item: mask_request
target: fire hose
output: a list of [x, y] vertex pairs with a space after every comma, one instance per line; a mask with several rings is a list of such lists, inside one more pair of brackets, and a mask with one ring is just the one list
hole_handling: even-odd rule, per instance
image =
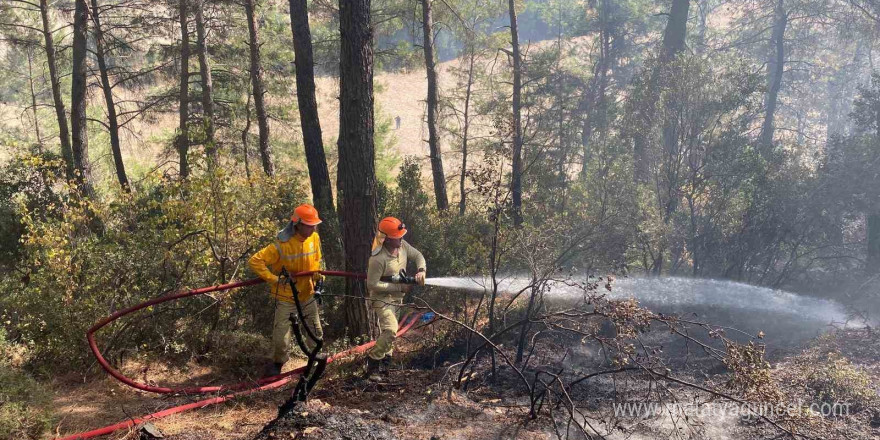
[[[145, 422], [192, 409], [200, 408], [257, 392], [281, 387], [291, 381], [294, 376], [302, 374], [306, 368], [305, 366], [281, 374], [252, 381], [228, 385], [172, 388], [148, 385], [131, 379], [112, 367], [99, 350], [95, 338], [95, 333], [103, 327], [119, 318], [134, 312], [154, 305], [187, 297], [235, 288], [262, 284], [264, 280], [257, 278], [250, 280], [202, 288], [160, 297], [116, 312], [94, 324], [86, 333], [90, 349], [103, 369], [114, 378], [131, 387], [144, 391], [162, 394], [200, 394], [216, 392], [232, 392], [226, 395], [203, 400], [171, 408], [101, 428], [56, 439], [57, 440], [69, 440], [86, 439], [107, 434]], [[336, 354], [327, 358], [327, 363], [349, 355], [363, 353], [374, 345], [375, 340]], [[290, 277], [307, 276], [317, 272], [329, 276], [337, 276], [364, 279], [364, 274], [335, 271], [311, 271], [295, 273]], [[407, 314], [401, 321], [401, 328], [396, 335], [401, 336], [411, 329], [423, 314]]]

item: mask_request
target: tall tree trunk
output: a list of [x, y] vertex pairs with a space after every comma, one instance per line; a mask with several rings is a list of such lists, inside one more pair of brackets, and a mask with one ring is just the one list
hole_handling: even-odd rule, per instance
[[[646, 105], [645, 108], [651, 108], [659, 98], [660, 94], [657, 84], [664, 70], [675, 56], [685, 49], [687, 30], [687, 21], [689, 12], [690, 0], [672, 0], [667, 22], [664, 33], [658, 65], [651, 73], [649, 90], [650, 94], [647, 99], [650, 100], [650, 105]], [[644, 182], [648, 180], [647, 141], [646, 134], [638, 131], [634, 136], [634, 180], [638, 182]], [[664, 123], [663, 132], [664, 147], [668, 146], [670, 141], [668, 125]]]
[[[670, 62], [674, 60], [676, 56], [684, 50], [687, 33], [687, 22], [689, 11], [689, 0], [673, 0], [668, 23], [664, 33], [662, 64], [658, 67], [661, 71], [668, 68]], [[678, 122], [673, 115], [679, 115], [678, 108], [681, 104], [675, 99], [666, 99], [665, 106], [662, 137], [665, 157], [672, 158], [678, 157], [678, 140], [679, 135]], [[670, 197], [664, 212], [664, 224], [668, 222], [677, 205], [676, 197], [670, 189]], [[672, 178], [669, 184], [673, 185]], [[675, 74], [671, 70], [669, 74]], [[662, 71], [657, 73], [663, 75]]]
[[325, 248], [328, 263], [336, 267], [343, 266], [343, 248], [339, 226], [339, 220], [334, 202], [329, 172], [324, 148], [316, 98], [313, 53], [307, 4], [306, 0], [289, 0], [290, 16], [295, 57], [296, 79], [296, 91], [306, 159], [308, 168], [314, 204], [327, 223], [321, 227], [321, 232], [330, 232], [324, 235], [324, 244], [329, 246]]
[[250, 109], [253, 95], [249, 94], [245, 109], [245, 126], [242, 130], [241, 135], [243, 154], [243, 158], [246, 176], [250, 183], [251, 175], [249, 161], [249, 150], [248, 141], [251, 122], [251, 118]]
[[71, 127], [72, 137], [71, 147], [76, 175], [75, 179], [83, 193], [89, 196], [93, 196], [93, 189], [91, 185], [91, 168], [88, 155], [87, 112], [87, 43], [89, 12], [89, 8], [86, 0], [76, 0], [74, 18], [72, 57]]
[[[339, 3], [341, 48], [340, 65], [340, 125], [338, 145], [339, 157], [339, 169], [337, 183], [339, 195], [346, 271], [364, 273], [367, 267], [372, 239], [377, 227], [377, 210], [374, 143], [373, 66], [372, 28], [370, 10], [371, 0], [348, 0]], [[367, 291], [364, 281], [347, 278], [348, 293], [357, 298], [346, 298], [345, 305], [347, 323], [352, 335], [369, 334], [370, 325], [363, 297]]]
[[92, 16], [94, 23], [94, 30], [96, 49], [96, 56], [98, 64], [101, 82], [107, 110], [111, 150], [114, 162], [117, 178], [124, 192], [130, 192], [129, 183], [127, 177], [121, 152], [118, 119], [106, 62], [106, 57], [104, 37], [100, 22], [98, 0], [92, 0]]
[[[663, 70], [676, 55], [685, 49], [687, 30], [687, 21], [689, 12], [690, 0], [672, 0], [669, 14], [663, 37], [658, 64], [651, 73], [649, 90], [650, 94], [647, 98], [651, 103], [644, 108], [651, 108], [659, 98], [660, 94], [657, 85]], [[635, 182], [646, 182], [649, 178], [648, 161], [647, 157], [648, 140], [645, 133], [638, 131], [633, 134], [633, 151], [634, 169], [633, 178]], [[663, 129], [664, 147], [669, 140], [668, 126], [664, 125]]]
[[774, 13], [774, 23], [770, 43], [771, 54], [768, 64], [768, 75], [767, 79], [768, 89], [765, 98], [765, 113], [760, 136], [760, 143], [763, 154], [767, 157], [772, 150], [773, 142], [775, 112], [777, 105], [778, 95], [781, 88], [784, 69], [785, 54], [784, 35], [788, 19], [784, 6], [784, 0], [778, 0]]
[[536, 286], [531, 288], [527, 307], [525, 317], [528, 321], [521, 327], [518, 339], [515, 359], [515, 363], [522, 366], [524, 352], [526, 345], [526, 337], [529, 331], [533, 313], [535, 306], [536, 298], [539, 293], [539, 288], [537, 284], [537, 280], [533, 276], [532, 284]]
[[875, 212], [868, 215], [867, 220], [867, 260], [868, 272], [873, 273], [880, 272], [880, 212]]
[[517, 19], [515, 5], [515, 0], [508, 0], [513, 61], [513, 89], [512, 102], [513, 124], [513, 148], [511, 189], [513, 202], [513, 214], [515, 226], [520, 226], [522, 222], [522, 156], [523, 140], [521, 118], [521, 91], [522, 87], [521, 68], [522, 63], [518, 37]]
[[66, 176], [68, 180], [74, 179], [74, 169], [75, 169], [66, 112], [61, 93], [61, 85], [57, 70], [56, 57], [52, 32], [49, 22], [49, 9], [47, 0], [40, 0], [40, 8], [44, 40], [51, 85], [54, 106], [59, 129], [59, 135], [62, 155], [66, 165]]
[[28, 75], [29, 89], [31, 98], [31, 102], [35, 133], [37, 142], [38, 151], [41, 155], [43, 152], [43, 145], [37, 110], [37, 101], [34, 83], [33, 62], [33, 47], [28, 46], [26, 50], [26, 53], [28, 61]]
[[664, 60], [668, 61], [684, 50], [685, 46], [687, 32], [686, 28], [689, 12], [690, 0], [672, 0], [672, 4], [669, 15], [667, 25], [664, 32], [663, 45], [663, 56]]
[[255, 18], [255, 0], [245, 0], [244, 4], [248, 24], [249, 38], [250, 70], [250, 75], [252, 84], [254, 104], [258, 122], [259, 138], [259, 148], [263, 169], [266, 175], [270, 176], [274, 175], [274, 167], [272, 162], [271, 153], [269, 142], [269, 131], [268, 118], [264, 101], [264, 95], [265, 91], [263, 82], [259, 48], [257, 24]]
[[[873, 212], [869, 212], [867, 219], [867, 266], [868, 272], [873, 273], [880, 272], [880, 208], [875, 206]], [[876, 127], [874, 143], [875, 148], [880, 148], [880, 103], [875, 102], [874, 108], [875, 118], [875, 127]], [[875, 158], [880, 152], [875, 149]]]
[[466, 209], [466, 202], [467, 196], [465, 184], [466, 180], [468, 153], [468, 147], [470, 120], [470, 104], [472, 93], [472, 88], [474, 81], [474, 70], [476, 54], [473, 40], [468, 43], [469, 50], [468, 61], [468, 76], [463, 113], [462, 148], [462, 162], [460, 178], [460, 191], [459, 214], [464, 216]]
[[566, 115], [566, 107], [565, 103], [567, 96], [565, 88], [566, 77], [562, 72], [561, 64], [563, 57], [563, 26], [561, 22], [561, 10], [562, 6], [560, 2], [557, 24], [558, 29], [556, 43], [557, 54], [554, 67], [555, 83], [554, 90], [555, 94], [554, 98], [557, 109], [556, 115], [557, 158], [557, 176], [560, 192], [556, 208], [557, 212], [566, 213], [566, 197], [568, 190], [568, 174], [567, 169], [570, 144], [567, 140], [566, 131], [567, 124]]
[[198, 55], [202, 87], [201, 98], [203, 111], [204, 141], [204, 146], [208, 162], [208, 169], [211, 170], [216, 166], [218, 156], [214, 136], [215, 132], [214, 119], [213, 86], [211, 68], [208, 59], [205, 24], [203, 14], [206, 0], [200, 0], [196, 12], [196, 22]]
[[190, 47], [188, 27], [188, 0], [179, 0], [179, 20], [181, 35], [180, 52], [179, 97], [179, 116], [178, 135], [175, 143], [179, 156], [179, 175], [182, 180], [186, 180], [189, 175], [188, 150], [189, 148], [189, 133], [187, 124], [189, 111], [189, 69]]
[[583, 151], [583, 161], [580, 175], [582, 180], [587, 178], [592, 154], [591, 141], [597, 118], [601, 129], [605, 130], [605, 125], [607, 108], [605, 103], [609, 69], [611, 64], [611, 25], [608, 15], [610, 7], [607, 0], [603, 0], [601, 8], [598, 12], [601, 25], [600, 30], [599, 58], [595, 67], [593, 76], [590, 81], [584, 99], [584, 120], [581, 135], [581, 143]]
[[[672, 215], [677, 209], [679, 203], [678, 176], [672, 163], [679, 155], [679, 125], [675, 115], [679, 114], [678, 107], [683, 105], [673, 97], [664, 101], [662, 136], [662, 157], [666, 158], [662, 172], [666, 175], [667, 197], [663, 207], [663, 221], [665, 225], [671, 221]], [[684, 51], [687, 33], [687, 21], [689, 13], [690, 0], [673, 0], [668, 21], [664, 34], [661, 62], [653, 75], [665, 75], [676, 74], [670, 68], [670, 64], [678, 54]], [[658, 276], [662, 274], [667, 245], [663, 244], [658, 248], [654, 259], [652, 273]]]
[[707, 19], [710, 11], [709, 8], [709, 0], [698, 0], [698, 27], [697, 40], [695, 50], [695, 54], [701, 55], [705, 52], [706, 46], [706, 36], [708, 29]]
[[438, 78], [434, 56], [434, 43], [432, 9], [431, 0], [421, 0], [422, 10], [423, 46], [427, 78], [427, 121], [429, 137], [428, 141], [429, 147], [435, 196], [438, 209], [442, 211], [448, 209], [448, 201], [445, 176], [442, 161], [438, 127]]

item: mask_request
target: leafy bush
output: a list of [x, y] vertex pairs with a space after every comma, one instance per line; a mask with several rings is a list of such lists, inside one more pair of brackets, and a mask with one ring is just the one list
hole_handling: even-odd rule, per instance
[[423, 253], [429, 265], [429, 276], [455, 275], [480, 273], [485, 264], [484, 258], [487, 253], [487, 242], [491, 234], [491, 226], [485, 217], [481, 217], [479, 212], [469, 212], [464, 215], [453, 214], [449, 212], [438, 213], [431, 198], [422, 186], [422, 174], [415, 157], [406, 157], [397, 178], [397, 188], [389, 190], [384, 194], [383, 210], [379, 214], [399, 217], [407, 226], [408, 232], [406, 240]]
[[812, 368], [807, 372], [807, 387], [812, 393], [814, 400], [818, 403], [848, 405], [850, 410], [855, 413], [878, 404], [878, 397], [868, 374], [861, 368], [851, 363], [847, 358], [835, 353], [829, 353], [825, 361], [812, 364]]
[[[23, 228], [19, 257], [15, 262], [15, 271], [0, 275], [0, 312], [12, 336], [34, 347], [30, 363], [34, 371], [49, 370], [58, 365], [85, 365], [90, 357], [83, 334], [97, 320], [123, 308], [172, 292], [249, 278], [246, 261], [254, 252], [271, 241], [293, 207], [306, 199], [303, 173], [280, 173], [275, 179], [259, 175], [249, 179], [220, 172], [193, 178], [184, 183], [157, 178], [140, 182], [132, 195], [119, 192], [106, 194], [102, 200], [86, 203], [64, 185], [50, 186], [53, 216], [28, 207], [25, 188], [10, 195]], [[210, 334], [234, 329], [247, 332], [260, 332], [266, 320], [262, 285], [235, 293], [219, 307], [211, 296], [199, 296], [157, 306], [119, 320], [101, 331], [99, 342], [114, 363], [123, 356], [146, 352], [177, 356], [182, 359], [212, 350]], [[94, 216], [104, 225], [97, 234], [89, 231]], [[35, 159], [19, 158], [23, 162]]]
[[259, 368], [264, 365], [270, 352], [269, 347], [269, 339], [261, 335], [252, 332], [236, 331], [222, 331], [214, 335], [214, 347], [213, 354], [210, 358], [210, 363], [221, 370], [234, 374], [254, 375], [259, 372]]
[[4, 329], [0, 328], [0, 390], [0, 438], [8, 439], [31, 438], [37, 438], [51, 426], [52, 418], [49, 408], [50, 404], [50, 398], [48, 392], [37, 382], [33, 378], [21, 371], [18, 365], [22, 359], [21, 354], [25, 352], [24, 348], [18, 345], [7, 342]]
[[54, 209], [59, 203], [59, 197], [53, 189], [59, 183], [64, 172], [62, 160], [54, 154], [27, 155], [16, 157], [3, 167], [0, 173], [0, 271], [11, 270], [16, 266], [16, 262], [21, 259], [23, 250], [20, 240], [27, 231], [20, 213], [25, 212], [30, 216], [44, 219], [58, 216], [58, 212]]

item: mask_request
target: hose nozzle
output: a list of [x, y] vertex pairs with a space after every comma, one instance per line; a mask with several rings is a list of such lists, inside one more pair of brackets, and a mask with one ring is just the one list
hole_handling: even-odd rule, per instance
[[399, 274], [395, 275], [388, 276], [384, 276], [380, 277], [380, 281], [398, 284], [417, 284], [415, 277], [407, 276], [405, 271], [401, 270]]

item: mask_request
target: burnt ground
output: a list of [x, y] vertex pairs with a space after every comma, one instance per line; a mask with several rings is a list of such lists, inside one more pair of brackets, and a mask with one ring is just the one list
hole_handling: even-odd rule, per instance
[[[457, 370], [445, 364], [433, 369], [424, 365], [425, 355], [415, 359], [405, 356], [383, 383], [375, 384], [349, 374], [330, 378], [314, 395], [314, 399], [268, 425], [253, 439], [262, 440], [286, 438], [299, 439], [510, 439], [590, 438], [571, 426], [558, 405], [555, 426], [546, 410], [536, 420], [529, 420], [526, 399], [518, 385], [519, 379], [510, 368], [501, 367], [495, 381], [489, 380], [486, 358], [471, 379], [470, 389], [450, 391], [450, 383]], [[780, 426], [813, 439], [880, 439], [880, 417], [877, 394], [880, 384], [880, 336], [869, 329], [846, 329], [835, 331], [811, 341], [801, 350], [788, 348], [789, 355], [778, 359], [770, 371], [774, 386], [780, 390], [779, 402], [785, 405], [795, 402], [805, 406], [823, 399], [822, 394], [832, 392], [843, 398], [860, 399], [847, 415], [826, 416], [803, 408], [796, 415], [773, 418]], [[576, 420], [587, 421], [600, 435], [592, 438], [639, 440], [668, 439], [762, 440], [780, 438], [782, 432], [754, 414], [746, 414], [730, 402], [686, 387], [672, 386], [669, 393], [661, 393], [642, 377], [634, 375], [592, 380], [588, 385], [573, 391], [572, 396], [582, 409]], [[682, 414], [666, 413], [633, 416], [613, 414], [613, 402], [633, 398], [646, 402], [682, 403], [698, 409], [694, 413]], [[707, 362], [694, 362], [673, 371], [677, 377], [700, 384], [723, 384], [726, 375], [710, 373], [714, 368]], [[574, 352], [569, 359], [594, 357]], [[535, 370], [525, 372], [531, 377]]]
[[344, 365], [314, 391], [308, 403], [300, 404], [287, 414], [267, 425], [254, 439], [259, 440], [287, 438], [304, 439], [422, 439], [426, 440], [477, 439], [551, 438], [545, 421], [538, 420], [526, 424], [525, 410], [515, 406], [504, 406], [494, 392], [479, 392], [467, 396], [449, 389], [450, 373], [448, 364], [433, 368], [418, 357], [406, 355], [394, 364], [382, 382], [374, 383], [360, 377], [359, 368], [362, 360]]
[[[510, 368], [501, 367], [494, 382], [488, 373], [488, 358], [481, 359], [480, 366], [470, 377], [467, 391], [451, 389], [460, 350], [433, 328], [417, 330], [400, 341], [388, 379], [376, 385], [359, 377], [364, 357], [345, 360], [329, 365], [327, 377], [318, 384], [309, 401], [276, 421], [277, 408], [290, 395], [291, 387], [154, 421], [170, 440], [267, 439], [520, 439], [557, 439], [556, 431], [573, 439], [587, 438], [567, 424], [560, 407], [556, 407], [557, 424], [552, 422], [546, 409], [537, 419], [530, 420], [520, 380]], [[879, 439], [880, 430], [871, 393], [875, 396], [880, 385], [880, 335], [866, 329], [838, 331], [811, 341], [803, 350], [788, 349], [788, 355], [774, 361], [772, 376], [787, 400], [809, 402], [817, 397], [817, 386], [865, 399], [861, 409], [845, 417], [823, 417], [819, 414], [782, 422], [798, 423], [817, 439]], [[591, 379], [571, 395], [582, 409], [578, 421], [586, 420], [609, 440], [689, 439], [752, 440], [777, 438], [780, 433], [763, 421], [714, 412], [683, 417], [668, 414], [614, 417], [612, 403], [627, 396], [649, 401], [658, 394], [643, 379], [635, 375]], [[62, 434], [74, 427], [93, 428], [121, 420], [119, 410], [132, 416], [185, 402], [133, 393], [108, 379], [106, 385], [84, 384], [76, 389], [87, 401], [70, 402], [68, 414], [62, 421]], [[675, 374], [698, 383], [722, 382], [724, 370], [695, 358], [675, 368]], [[598, 369], [599, 354], [569, 340], [566, 366], [580, 365], [583, 370]], [[675, 386], [678, 400], [711, 408], [725, 402]], [[558, 347], [534, 356], [552, 360]], [[136, 434], [117, 434], [109, 438], [137, 438]], [[663, 338], [659, 333], [650, 337], [662, 343]], [[847, 362], [840, 361], [833, 353], [839, 353]], [[830, 385], [823, 377], [835, 378]], [[526, 372], [529, 379], [535, 374], [532, 370]]]
[[437, 389], [434, 372], [399, 370], [390, 374], [387, 383], [377, 385], [360, 380], [339, 381], [321, 392], [306, 404], [300, 404], [284, 416], [270, 423], [254, 439], [259, 440], [282, 438], [311, 439], [372, 439], [379, 440], [402, 439], [477, 439], [550, 438], [540, 424], [525, 426], [523, 414], [515, 409], [498, 407], [496, 402], [482, 402], [464, 397], [457, 393], [449, 394]]

